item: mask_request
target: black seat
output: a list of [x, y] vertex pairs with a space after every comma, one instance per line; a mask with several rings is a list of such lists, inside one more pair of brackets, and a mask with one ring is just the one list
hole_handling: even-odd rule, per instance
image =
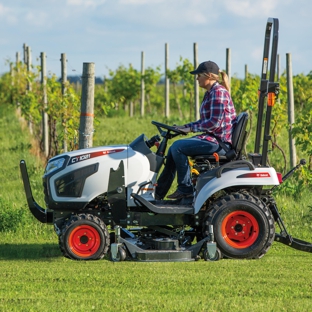
[[[236, 124], [234, 130], [232, 134], [232, 148], [226, 151], [226, 156], [219, 156], [218, 154], [219, 160], [219, 165], [233, 160], [237, 160], [241, 159], [243, 149], [246, 143], [247, 135], [246, 127], [248, 122], [249, 116], [247, 112], [244, 112], [238, 115]], [[216, 163], [216, 157], [212, 155], [198, 155], [193, 157], [194, 163], [207, 163], [208, 160], [211, 163]]]

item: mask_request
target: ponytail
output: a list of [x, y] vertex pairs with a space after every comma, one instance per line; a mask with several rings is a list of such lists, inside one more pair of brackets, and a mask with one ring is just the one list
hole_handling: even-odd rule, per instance
[[218, 82], [229, 92], [230, 92], [230, 88], [229, 79], [226, 73], [220, 70], [219, 71], [219, 72], [222, 78], [222, 80], [220, 83], [219, 79], [220, 81], [220, 76], [212, 73], [211, 72], [208, 76], [207, 74], [205, 75], [209, 77], [210, 74], [210, 77]]
[[223, 71], [219, 70], [219, 74], [221, 75], [222, 79], [221, 83], [220, 80], [220, 76], [216, 74], [212, 73], [204, 73], [205, 76], [213, 80], [215, 80], [219, 83], [230, 93], [230, 85], [228, 75]]
[[229, 93], [230, 91], [230, 85], [228, 76], [225, 72], [221, 71], [220, 72], [220, 73], [222, 77], [222, 82], [219, 83], [224, 86], [227, 90]]

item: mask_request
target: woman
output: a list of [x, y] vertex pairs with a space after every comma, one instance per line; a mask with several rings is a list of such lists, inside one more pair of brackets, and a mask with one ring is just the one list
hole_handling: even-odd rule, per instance
[[[227, 147], [231, 147], [231, 139], [233, 126], [236, 122], [236, 113], [229, 91], [229, 86], [228, 77], [225, 72], [220, 71], [218, 65], [211, 61], [207, 61], [200, 64], [197, 69], [189, 73], [196, 75], [200, 87], [206, 90], [200, 109], [200, 120], [180, 126], [176, 127], [186, 133], [193, 132], [202, 132], [190, 138], [175, 141], [169, 149], [167, 154], [165, 167], [157, 181], [156, 199], [163, 199], [166, 195], [177, 173], [178, 189], [166, 198], [177, 199], [193, 196], [193, 188], [188, 160], [188, 156], [194, 156], [202, 154], [212, 154], [216, 152], [223, 156], [225, 152], [219, 144], [218, 140], [223, 142]], [[219, 72], [222, 77], [222, 82], [219, 82]]]

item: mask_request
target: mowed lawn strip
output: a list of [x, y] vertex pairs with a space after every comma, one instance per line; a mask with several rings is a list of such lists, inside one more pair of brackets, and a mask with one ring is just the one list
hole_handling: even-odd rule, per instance
[[57, 254], [57, 245], [50, 246], [55, 252], [48, 258], [45, 250], [38, 246], [36, 253], [33, 244], [30, 248], [37, 256], [29, 259], [25, 256], [13, 260], [9, 255], [10, 251], [6, 252], [6, 244], [1, 244], [0, 263], [0, 311], [7, 311], [235, 311], [310, 311], [312, 298], [311, 254], [299, 252], [283, 246], [274, 246], [265, 257], [259, 260], [223, 260], [216, 262], [206, 262], [202, 260], [195, 262], [178, 262], [148, 263], [127, 261], [115, 263], [107, 260], [95, 261], [72, 261]]

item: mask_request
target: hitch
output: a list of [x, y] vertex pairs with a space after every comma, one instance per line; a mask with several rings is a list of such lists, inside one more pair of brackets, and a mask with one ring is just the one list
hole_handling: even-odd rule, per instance
[[281, 217], [275, 204], [275, 203], [270, 204], [270, 208], [281, 231], [280, 234], [275, 233], [275, 237], [274, 240], [290, 247], [301, 251], [308, 252], [312, 253], [312, 243], [307, 242], [296, 238], [294, 238], [289, 234]]
[[[273, 201], [270, 206], [270, 208], [277, 223], [281, 231], [280, 234], [275, 233], [275, 238], [274, 240], [290, 247], [298, 250], [312, 253], [312, 243], [307, 242], [296, 238], [294, 238], [290, 235], [286, 229], [285, 225], [279, 213], [276, 205]], [[306, 160], [305, 159], [301, 159], [298, 165], [297, 165], [284, 175], [282, 179], [283, 182], [291, 176], [292, 176], [295, 171], [306, 164]], [[279, 186], [280, 185], [275, 185], [270, 191], [270, 193]]]

